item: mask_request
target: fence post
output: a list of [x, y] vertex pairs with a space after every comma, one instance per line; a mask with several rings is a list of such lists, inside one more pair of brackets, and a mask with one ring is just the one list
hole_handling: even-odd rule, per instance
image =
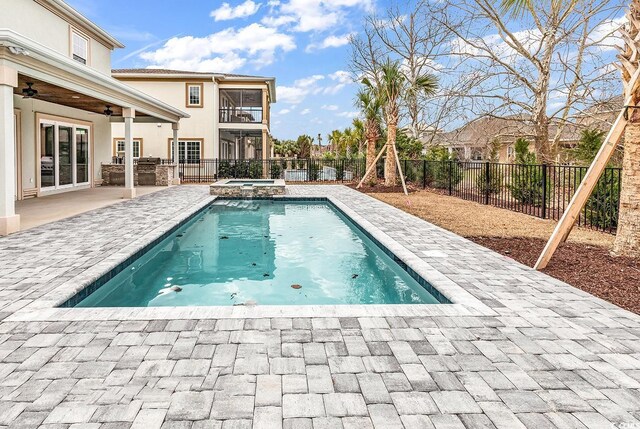
[[485, 187], [484, 204], [489, 206], [490, 188], [491, 184], [490, 179], [490, 162], [486, 160], [485, 165]]
[[451, 195], [452, 195], [452, 175], [453, 161], [449, 160], [448, 163], [449, 163], [448, 174], [448, 194]]
[[427, 161], [425, 160], [423, 160], [423, 189], [426, 189], [426, 167]]
[[543, 186], [542, 195], [542, 219], [546, 219], [547, 213], [547, 166], [546, 162], [542, 164], [542, 188]]

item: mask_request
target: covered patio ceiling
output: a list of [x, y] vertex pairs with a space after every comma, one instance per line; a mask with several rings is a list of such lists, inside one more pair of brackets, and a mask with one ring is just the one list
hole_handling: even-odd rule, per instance
[[[112, 117], [118, 117], [122, 116], [122, 107], [114, 105], [94, 97], [89, 96], [75, 91], [58, 86], [24, 74], [18, 74], [18, 87], [14, 88], [14, 94], [23, 96], [23, 89], [28, 88], [28, 83], [32, 83], [31, 88], [38, 91], [34, 98], [43, 101], [83, 110], [99, 114], [103, 114], [108, 105], [113, 113]], [[137, 116], [151, 118], [143, 112], [137, 112]]]

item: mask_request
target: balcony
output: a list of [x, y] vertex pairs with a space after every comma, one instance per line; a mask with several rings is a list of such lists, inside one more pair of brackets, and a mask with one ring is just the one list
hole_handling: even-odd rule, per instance
[[220, 123], [262, 123], [263, 111], [262, 106], [258, 107], [237, 107], [221, 108], [219, 113], [220, 113], [219, 119]]

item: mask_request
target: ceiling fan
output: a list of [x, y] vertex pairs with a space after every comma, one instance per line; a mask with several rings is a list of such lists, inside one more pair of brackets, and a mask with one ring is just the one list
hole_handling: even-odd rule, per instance
[[47, 94], [42, 94], [38, 92], [39, 91], [33, 88], [34, 83], [32, 82], [25, 82], [27, 86], [27, 87], [22, 89], [22, 92], [23, 98], [27, 99], [31, 98], [40, 97], [48, 97], [51, 95]]
[[35, 85], [31, 82], [26, 82], [27, 87], [22, 89], [23, 98], [33, 98], [38, 95], [38, 91], [31, 86]]

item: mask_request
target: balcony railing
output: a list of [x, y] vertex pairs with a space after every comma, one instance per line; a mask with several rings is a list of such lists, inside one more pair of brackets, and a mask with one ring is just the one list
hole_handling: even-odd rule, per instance
[[262, 123], [263, 110], [262, 107], [237, 107], [233, 108], [220, 108], [220, 123]]

